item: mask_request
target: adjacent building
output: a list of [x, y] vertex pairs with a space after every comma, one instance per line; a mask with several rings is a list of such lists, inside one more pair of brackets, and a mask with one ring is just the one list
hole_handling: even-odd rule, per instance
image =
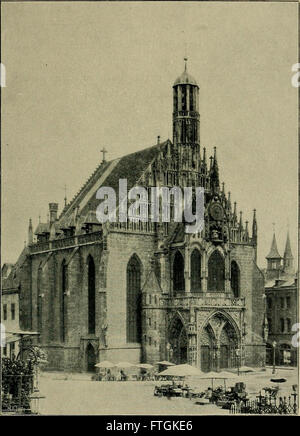
[[2, 349], [2, 356], [7, 357], [13, 358], [18, 356], [19, 352], [19, 336], [15, 334], [20, 330], [19, 323], [19, 290], [18, 286], [9, 286], [8, 279], [9, 275], [12, 279], [14, 274], [11, 274], [13, 269], [13, 264], [3, 264], [2, 271], [1, 270], [2, 279], [6, 284], [5, 289], [2, 290], [1, 305], [1, 322], [4, 326], [4, 346]]
[[270, 251], [267, 257], [267, 268], [265, 272], [266, 278], [265, 288], [266, 300], [266, 309], [268, 328], [267, 355], [267, 363], [271, 365], [275, 362], [276, 365], [288, 365], [297, 366], [297, 348], [292, 346], [292, 338], [296, 332], [292, 330], [292, 326], [298, 322], [298, 290], [297, 276], [294, 269], [294, 260], [291, 248], [289, 233], [287, 233], [286, 243], [283, 258], [279, 253], [277, 247], [276, 237], [274, 232]]

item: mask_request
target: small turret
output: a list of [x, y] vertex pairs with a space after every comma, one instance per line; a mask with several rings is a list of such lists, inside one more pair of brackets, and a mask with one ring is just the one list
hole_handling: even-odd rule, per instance
[[240, 215], [239, 228], [242, 233], [243, 230], [243, 223], [242, 216], [243, 212], [241, 211], [240, 210]]
[[58, 203], [49, 203], [50, 222], [50, 224], [51, 224], [57, 220]]
[[254, 209], [253, 212], [252, 230], [252, 242], [254, 246], [255, 250], [254, 257], [255, 263], [257, 260], [257, 228], [256, 213], [256, 209]]
[[32, 244], [33, 242], [33, 231], [32, 220], [30, 217], [29, 221], [28, 232], [28, 245]]
[[236, 224], [237, 220], [237, 203], [235, 200], [234, 204], [233, 217], [233, 221], [234, 225]]
[[220, 192], [219, 191], [219, 186], [220, 188], [219, 181], [219, 172], [217, 160], [217, 156], [216, 147], [214, 147], [214, 156], [211, 160], [210, 180], [210, 181], [213, 192], [214, 193]]
[[277, 248], [276, 236], [275, 235], [275, 230], [274, 230], [272, 242], [270, 251], [268, 255], [266, 256], [267, 262], [267, 279], [278, 278], [282, 269], [281, 262], [282, 257], [280, 255]]
[[231, 200], [231, 193], [229, 190], [228, 194], [227, 203], [227, 209], [230, 213], [232, 211]]
[[222, 182], [222, 192], [221, 190], [223, 198], [225, 198], [225, 184], [226, 183]]
[[204, 146], [203, 151], [203, 166], [206, 171], [207, 166], [206, 153], [206, 149]]
[[256, 244], [257, 242], [257, 228], [256, 213], [256, 209], [254, 209], [253, 212], [252, 230], [252, 238], [254, 243]]
[[249, 221], [246, 221], [245, 224], [245, 235], [247, 241], [249, 237], [248, 222]]
[[192, 153], [197, 155], [200, 145], [200, 126], [199, 103], [199, 87], [195, 79], [187, 72], [187, 58], [184, 58], [185, 63], [184, 72], [175, 80], [173, 87], [173, 142], [174, 146], [181, 155], [187, 148], [191, 149]]

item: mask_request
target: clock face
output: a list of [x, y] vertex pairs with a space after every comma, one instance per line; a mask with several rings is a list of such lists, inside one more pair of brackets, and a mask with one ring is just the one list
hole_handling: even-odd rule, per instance
[[218, 203], [214, 203], [210, 208], [210, 213], [213, 219], [217, 221], [219, 221], [223, 219], [223, 210], [222, 206]]

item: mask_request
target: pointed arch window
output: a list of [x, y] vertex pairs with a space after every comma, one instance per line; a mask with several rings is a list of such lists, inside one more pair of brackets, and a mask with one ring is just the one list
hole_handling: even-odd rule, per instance
[[42, 327], [43, 319], [42, 298], [42, 289], [41, 285], [42, 275], [42, 268], [41, 264], [39, 265], [37, 276], [37, 329], [39, 333], [38, 339], [40, 343], [41, 341]]
[[88, 333], [91, 334], [95, 334], [96, 320], [96, 313], [95, 290], [95, 265], [92, 256], [89, 256], [87, 261], [88, 265]]
[[221, 254], [216, 249], [211, 255], [208, 261], [208, 292], [224, 292], [225, 288], [225, 267], [224, 260]]
[[156, 260], [155, 265], [155, 274], [159, 284], [161, 284], [161, 266], [159, 260]]
[[179, 251], [177, 251], [174, 258], [173, 267], [173, 290], [176, 292], [184, 292], [185, 290], [184, 268], [184, 259], [182, 255]]
[[194, 89], [191, 85], [190, 87], [190, 95], [189, 93], [190, 99], [190, 106], [189, 110], [192, 111], [194, 111]]
[[174, 112], [177, 112], [178, 108], [178, 101], [177, 88], [174, 88]]
[[231, 265], [231, 288], [233, 292], [235, 298], [236, 298], [240, 297], [240, 271], [238, 266], [236, 262], [232, 260]]
[[186, 111], [187, 102], [186, 99], [187, 93], [186, 86], [182, 86], [181, 88], [182, 98], [182, 111]]
[[63, 260], [61, 266], [61, 282], [60, 303], [60, 339], [63, 343], [64, 342], [66, 337], [66, 317], [67, 303], [66, 299], [67, 295], [68, 277], [68, 272], [67, 265], [65, 260]]
[[133, 256], [130, 260], [127, 266], [127, 316], [126, 329], [127, 343], [141, 343], [141, 334], [142, 330], [141, 325], [141, 264], [137, 256]]
[[198, 249], [194, 249], [191, 255], [191, 292], [200, 292], [201, 290], [201, 257], [200, 253]]

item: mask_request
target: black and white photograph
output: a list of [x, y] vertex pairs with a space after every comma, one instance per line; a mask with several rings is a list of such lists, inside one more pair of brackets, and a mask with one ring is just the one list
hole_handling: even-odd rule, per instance
[[[191, 430], [195, 416], [299, 415], [299, 345], [300, 339], [298, 269], [298, 178], [300, 62], [298, 56], [298, 22], [299, 6], [297, 1], [2, 1], [1, 6], [1, 390], [0, 416], [106, 415], [105, 431], [142, 433], [142, 422], [126, 420], [126, 416], [153, 416], [162, 421], [149, 421], [148, 431]], [[173, 415], [174, 421], [164, 421], [164, 417]]]

